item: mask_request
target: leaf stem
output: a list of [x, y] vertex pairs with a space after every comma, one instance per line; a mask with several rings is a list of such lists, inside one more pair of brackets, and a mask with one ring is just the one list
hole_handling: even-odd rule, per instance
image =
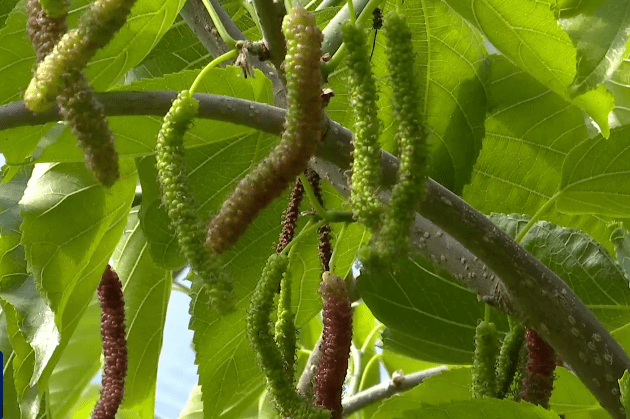
[[195, 94], [194, 93], [201, 81], [206, 75], [212, 69], [223, 62], [233, 58], [238, 55], [238, 50], [234, 49], [225, 53], [211, 61], [198, 75], [192, 84], [189, 90], [191, 94]]
[[227, 31], [217, 12], [208, 0], [202, 0], [203, 4], [210, 15], [215, 26], [220, 36], [225, 43], [229, 48], [234, 48], [236, 44], [236, 41]]
[[550, 198], [546, 203], [539, 208], [537, 212], [533, 215], [525, 226], [516, 237], [515, 240], [518, 243], [520, 243], [529, 230], [533, 227], [535, 223], [539, 220], [541, 216], [545, 214], [549, 208], [553, 205], [560, 196], [561, 192], [558, 192]]

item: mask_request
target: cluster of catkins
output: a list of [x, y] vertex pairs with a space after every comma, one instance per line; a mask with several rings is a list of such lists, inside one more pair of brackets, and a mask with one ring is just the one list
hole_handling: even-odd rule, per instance
[[[502, 399], [511, 395], [516, 399], [521, 399], [549, 409], [549, 402], [553, 388], [554, 374], [557, 363], [557, 356], [552, 347], [533, 329], [527, 329], [516, 321], [510, 319], [510, 330], [504, 339], [499, 352], [499, 339], [495, 324], [487, 321], [480, 322], [476, 330], [472, 374], [472, 393], [474, 397], [479, 398], [489, 397]], [[523, 361], [526, 357], [526, 366]]]
[[[57, 15], [52, 17], [42, 6], [39, 0], [29, 0], [26, 7], [28, 17], [27, 24], [27, 33], [36, 52], [38, 65], [33, 78], [24, 98], [26, 106], [36, 112], [46, 110], [55, 99], [59, 107], [60, 114], [78, 140], [79, 147], [83, 149], [86, 164], [99, 182], [106, 186], [111, 186], [119, 178], [118, 156], [115, 148], [113, 135], [106, 120], [102, 106], [97, 100], [82, 70], [89, 59], [97, 49], [107, 44], [115, 32], [124, 24], [128, 12], [120, 11], [118, 2], [96, 2], [81, 18], [77, 29], [68, 33], [66, 20], [67, 14], [67, 5], [65, 0], [53, 1]], [[113, 25], [109, 20], [102, 24], [104, 17], [100, 10], [105, 6], [115, 16]], [[79, 36], [72, 43], [69, 39], [70, 33]], [[129, 11], [133, 2], [122, 2]], [[88, 47], [92, 51], [90, 55], [82, 50]], [[79, 60], [74, 55], [79, 55], [83, 60]], [[94, 27], [101, 28], [97, 32]]]
[[114, 419], [123, 398], [125, 378], [127, 367], [127, 344], [125, 336], [125, 323], [124, 302], [121, 283], [116, 273], [107, 265], [97, 291], [102, 310], [101, 319], [101, 331], [105, 364], [102, 379], [102, 386], [101, 395], [93, 411], [92, 419]]

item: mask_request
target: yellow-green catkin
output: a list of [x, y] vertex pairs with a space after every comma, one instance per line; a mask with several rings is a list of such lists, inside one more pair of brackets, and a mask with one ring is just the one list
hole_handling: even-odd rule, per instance
[[288, 267], [288, 256], [281, 254], [273, 254], [268, 259], [259, 281], [252, 295], [247, 315], [247, 334], [253, 350], [257, 357], [259, 365], [267, 381], [267, 386], [278, 412], [282, 417], [291, 418], [320, 419], [329, 419], [329, 412], [310, 406], [296, 391], [292, 377], [288, 377], [282, 352], [275, 340], [270, 323], [277, 287]]
[[518, 373], [520, 361], [521, 353], [524, 347], [525, 341], [525, 328], [521, 323], [509, 317], [510, 325], [510, 329], [503, 340], [497, 362], [497, 388], [496, 397], [502, 399], [507, 396]]
[[376, 244], [377, 250], [388, 258], [399, 257], [407, 254], [408, 248], [410, 227], [415, 217], [416, 210], [425, 188], [426, 180], [428, 148], [420, 111], [421, 107], [418, 84], [414, 70], [414, 56], [411, 31], [404, 16], [391, 11], [386, 17], [383, 28], [387, 43], [387, 65], [390, 75], [390, 83], [392, 87], [392, 102], [393, 123], [397, 128], [396, 135], [399, 147], [399, 168], [397, 182], [394, 186], [384, 222]]
[[350, 22], [346, 22], [342, 27], [343, 40], [346, 46], [347, 54], [346, 60], [349, 72], [348, 80], [351, 96], [351, 106], [354, 116], [354, 146], [351, 185], [351, 199], [352, 207], [358, 221], [374, 232], [379, 228], [384, 207], [378, 198], [379, 185], [381, 177], [380, 152], [380, 146], [378, 140], [380, 129], [380, 122], [378, 117], [377, 94], [375, 79], [372, 72], [366, 40], [365, 30]]
[[292, 311], [291, 302], [291, 279], [285, 274], [280, 283], [280, 293], [278, 303], [277, 318], [275, 328], [275, 339], [281, 353], [285, 370], [288, 378], [292, 381], [294, 380], [296, 351], [297, 346], [296, 341], [297, 337], [295, 323], [295, 316]]
[[476, 327], [475, 342], [475, 350], [473, 355], [472, 378], [472, 394], [474, 398], [496, 397], [497, 382], [495, 366], [499, 350], [499, 339], [495, 324], [487, 321], [483, 321]]
[[24, 94], [24, 100], [26, 107], [34, 112], [41, 112], [46, 111], [65, 86], [63, 75], [69, 72], [82, 70], [98, 50], [108, 44], [115, 34], [124, 24], [136, 0], [95, 0], [90, 7], [79, 19], [77, 27], [73, 30], [66, 33], [53, 50], [38, 66], [32, 79]]
[[283, 32], [286, 38], [287, 50], [285, 66], [288, 105], [284, 130], [281, 141], [262, 162], [238, 184], [231, 196], [227, 198], [219, 212], [209, 224], [206, 244], [218, 253], [222, 253], [235, 243], [261, 210], [281, 194], [288, 184], [306, 169], [309, 160], [315, 153], [320, 143], [323, 120], [323, 104], [321, 94], [322, 77], [320, 68], [322, 55], [321, 48], [323, 37], [316, 24], [315, 16], [300, 6], [296, 6], [285, 17], [283, 23]]
[[162, 201], [166, 208], [171, 227], [176, 235], [181, 253], [197, 275], [201, 278], [210, 297], [212, 307], [220, 313], [225, 313], [231, 310], [233, 305], [232, 296], [233, 284], [222, 268], [218, 255], [204, 246], [205, 232], [204, 222], [201, 218], [188, 181], [184, 152], [183, 137], [198, 112], [198, 103], [189, 91], [181, 91], [165, 117], [157, 139], [156, 152], [156, 161]]

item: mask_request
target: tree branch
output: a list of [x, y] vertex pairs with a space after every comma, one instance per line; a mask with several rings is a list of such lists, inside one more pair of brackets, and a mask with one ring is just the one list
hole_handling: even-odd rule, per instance
[[[619, 389], [617, 381], [630, 366], [630, 359], [623, 349], [565, 283], [548, 268], [526, 251], [482, 214], [430, 178], [427, 183], [427, 191], [419, 209], [420, 216], [416, 217], [416, 236], [414, 249], [446, 267], [454, 276], [483, 296], [490, 296], [502, 308], [527, 326], [536, 329], [570, 366], [613, 418], [625, 418], [619, 398]], [[236, 123], [277, 135], [281, 134], [285, 111], [280, 108], [233, 98], [199, 94], [200, 106], [199, 117]], [[348, 194], [346, 171], [350, 169], [353, 133], [328, 118], [324, 138], [313, 167], [342, 193]], [[109, 92], [97, 94], [99, 101], [104, 104], [106, 116], [125, 115], [164, 115], [177, 92]], [[29, 125], [36, 125], [58, 120], [57, 110], [36, 115], [25, 109], [21, 101], [0, 107], [0, 129]], [[383, 151], [382, 158], [384, 188], [392, 187], [396, 179], [397, 159]], [[482, 275], [484, 266], [481, 261], [497, 274]], [[467, 273], [464, 277], [460, 266], [468, 266]], [[417, 235], [418, 230], [422, 232], [423, 242]]]
[[344, 400], [343, 401], [343, 416], [347, 416], [358, 411], [363, 408], [378, 401], [383, 400], [395, 394], [403, 392], [412, 388], [420, 384], [425, 380], [442, 372], [448, 369], [445, 365], [405, 375], [394, 373], [392, 378]]

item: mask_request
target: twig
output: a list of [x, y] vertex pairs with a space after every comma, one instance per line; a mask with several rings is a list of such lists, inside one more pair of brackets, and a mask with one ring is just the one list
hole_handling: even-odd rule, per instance
[[188, 0], [181, 10], [180, 15], [212, 57], [216, 57], [230, 50], [220, 37], [217, 32], [214, 24], [205, 9], [202, 2], [197, 0]]
[[253, 0], [262, 31], [264, 40], [268, 48], [270, 56], [270, 60], [277, 69], [281, 69], [281, 65], [284, 60], [286, 53], [285, 39], [281, 29], [283, 17], [286, 13], [283, 1], [265, 0]]
[[[561, 279], [504, 233], [485, 216], [430, 178], [427, 183], [427, 190], [414, 225], [416, 235], [414, 249], [439, 263], [465, 284], [482, 296], [494, 301], [504, 310], [527, 326], [535, 328], [572, 368], [613, 418], [623, 419], [617, 381], [630, 366], [630, 359], [623, 349], [590, 311]], [[200, 118], [208, 118], [240, 124], [278, 135], [282, 132], [284, 110], [270, 106], [233, 98], [197, 94], [200, 101]], [[343, 194], [348, 195], [347, 179], [344, 173], [351, 167], [352, 135], [350, 131], [329, 119], [327, 128], [313, 168]], [[97, 94], [99, 101], [104, 104], [106, 116], [125, 115], [165, 115], [176, 92], [110, 92]], [[53, 111], [36, 115], [26, 110], [20, 101], [0, 107], [0, 129], [29, 125], [36, 125], [58, 120], [59, 116]], [[382, 152], [383, 187], [390, 187], [396, 180], [397, 159], [388, 153]], [[488, 272], [488, 268], [495, 272], [500, 279]]]
[[[323, 30], [324, 40], [322, 47], [323, 52], [333, 55], [335, 53], [342, 43], [341, 25], [349, 19], [349, 14], [348, 5], [346, 4], [330, 21]], [[356, 15], [357, 14], [361, 13], [370, 0], [355, 0], [353, 2]]]
[[320, 348], [322, 340], [322, 336], [321, 334], [313, 349], [308, 359], [305, 367], [299, 380], [297, 385], [297, 389], [298, 393], [305, 397], [309, 397], [309, 396], [313, 391], [313, 380], [316, 372], [316, 368], [321, 356]]
[[446, 366], [440, 366], [406, 375], [397, 375], [395, 372], [391, 379], [381, 383], [344, 400], [342, 404], [343, 406], [343, 416], [347, 416], [358, 411], [367, 406], [378, 401], [383, 400], [393, 395], [410, 389], [420, 384], [425, 380], [442, 372], [448, 369]]

